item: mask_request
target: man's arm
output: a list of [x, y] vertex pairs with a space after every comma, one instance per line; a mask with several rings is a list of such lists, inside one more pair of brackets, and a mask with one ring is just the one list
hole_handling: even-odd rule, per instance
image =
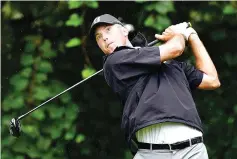
[[200, 70], [204, 73], [202, 81], [198, 87], [200, 89], [215, 89], [219, 87], [220, 87], [220, 82], [218, 76], [217, 71], [207, 51], [205, 47], [200, 39], [197, 34], [192, 34], [189, 36], [188, 43], [190, 44], [193, 54], [195, 57], [196, 64], [196, 68]]
[[180, 56], [183, 52], [185, 48], [185, 41], [184, 36], [176, 31], [172, 25], [171, 27], [167, 28], [165, 33], [164, 31], [162, 35], [160, 35], [156, 34], [155, 37], [159, 40], [165, 41], [167, 42], [159, 46], [160, 52], [160, 56], [161, 62], [176, 58], [176, 57]]

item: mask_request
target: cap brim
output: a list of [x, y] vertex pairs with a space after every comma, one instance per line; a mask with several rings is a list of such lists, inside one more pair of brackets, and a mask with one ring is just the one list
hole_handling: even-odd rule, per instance
[[95, 31], [96, 27], [97, 27], [104, 24], [109, 24], [113, 25], [114, 24], [118, 24], [122, 25], [124, 24], [117, 22], [113, 22], [101, 21], [97, 23], [92, 26], [89, 32], [89, 35], [91, 40], [95, 40]]
[[94, 24], [91, 28], [89, 32], [90, 39], [93, 40], [95, 39], [95, 31], [96, 27], [97, 27], [104, 24], [110, 24], [112, 23], [104, 22], [101, 22]]

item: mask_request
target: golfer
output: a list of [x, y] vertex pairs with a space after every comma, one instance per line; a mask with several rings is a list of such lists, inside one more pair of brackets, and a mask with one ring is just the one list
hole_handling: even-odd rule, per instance
[[[182, 23], [168, 27], [161, 35], [155, 34], [156, 39], [164, 41], [164, 45], [148, 47], [145, 37], [139, 33], [131, 42], [128, 38], [129, 32], [118, 19], [108, 14], [104, 14], [95, 18], [90, 29], [90, 36], [98, 45], [105, 55], [103, 68], [106, 82], [119, 97], [124, 107], [123, 109], [122, 122], [121, 126], [125, 133], [126, 140], [130, 148], [134, 155], [134, 159], [193, 159], [208, 159], [208, 154], [203, 139], [203, 133], [202, 124], [199, 116], [192, 96], [191, 91], [198, 88], [199, 89], [211, 90], [220, 87], [220, 83], [216, 69], [197, 33], [193, 28], [187, 28], [187, 23]], [[186, 42], [191, 47], [196, 65], [195, 67], [185, 62], [180, 62], [174, 59], [182, 55], [184, 51]]]

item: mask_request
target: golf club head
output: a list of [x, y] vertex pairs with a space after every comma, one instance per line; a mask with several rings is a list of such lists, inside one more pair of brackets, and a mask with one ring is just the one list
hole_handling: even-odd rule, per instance
[[17, 118], [12, 118], [10, 122], [9, 129], [11, 135], [15, 137], [19, 137], [20, 136], [21, 126], [19, 120], [15, 119]]

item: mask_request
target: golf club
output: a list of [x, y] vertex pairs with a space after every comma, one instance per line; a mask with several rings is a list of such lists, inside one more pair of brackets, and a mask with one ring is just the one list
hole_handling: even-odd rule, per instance
[[[11, 135], [17, 137], [21, 136], [20, 135], [21, 127], [20, 120], [27, 116], [29, 114], [38, 109], [47, 103], [61, 95], [66, 92], [79, 85], [96, 75], [102, 72], [104, 70], [102, 69], [98, 71], [92, 75], [84, 79], [77, 83], [60, 93], [49, 99], [33, 109], [22, 115], [16, 118], [12, 118], [10, 122], [9, 129]], [[159, 41], [160, 40], [155, 40], [151, 42], [148, 45], [148, 46], [152, 46], [158, 43]], [[190, 27], [191, 27], [191, 23], [189, 21], [187, 24], [187, 28]]]

